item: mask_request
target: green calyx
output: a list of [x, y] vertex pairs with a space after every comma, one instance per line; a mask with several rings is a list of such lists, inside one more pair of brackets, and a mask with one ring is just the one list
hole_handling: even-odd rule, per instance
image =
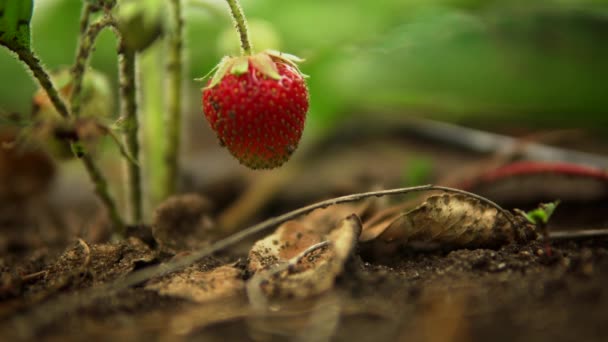
[[226, 56], [205, 76], [195, 80], [202, 81], [213, 74], [210, 82], [204, 89], [216, 87], [226, 74], [239, 75], [246, 74], [249, 70], [251, 65], [263, 75], [271, 79], [278, 80], [281, 78], [275, 62], [281, 62], [289, 65], [295, 68], [303, 77], [308, 77], [299, 71], [297, 64], [304, 60], [296, 56], [272, 50], [267, 51], [248, 56], [230, 57]]

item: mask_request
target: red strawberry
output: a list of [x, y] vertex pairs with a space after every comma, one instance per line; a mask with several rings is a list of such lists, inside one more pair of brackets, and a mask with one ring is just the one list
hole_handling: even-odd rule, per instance
[[217, 71], [203, 91], [202, 97], [204, 113], [211, 127], [216, 133], [220, 141], [240, 163], [254, 169], [268, 169], [277, 167], [286, 162], [297, 147], [302, 134], [309, 102], [308, 92], [304, 79], [304, 75], [300, 73], [295, 62], [300, 61], [297, 57], [276, 52], [263, 52], [251, 56], [225, 57], [217, 67]]

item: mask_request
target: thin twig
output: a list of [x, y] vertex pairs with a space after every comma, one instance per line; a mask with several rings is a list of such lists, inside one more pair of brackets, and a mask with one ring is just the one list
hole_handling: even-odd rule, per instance
[[139, 123], [137, 115], [136, 74], [136, 52], [128, 48], [121, 39], [118, 50], [119, 54], [119, 72], [121, 104], [121, 119], [125, 123], [124, 140], [130, 157], [135, 161], [125, 158], [124, 165], [127, 175], [128, 210], [131, 222], [135, 224], [141, 223], [143, 218], [143, 206], [141, 169], [139, 163], [139, 154], [140, 150], [139, 141]]
[[172, 21], [172, 28], [170, 32], [168, 43], [169, 52], [167, 64], [168, 85], [167, 114], [166, 120], [167, 124], [167, 143], [164, 156], [164, 159], [167, 166], [167, 171], [165, 181], [163, 198], [168, 196], [174, 193], [178, 182], [179, 170], [179, 154], [181, 135], [182, 97], [183, 45], [183, 34], [184, 20], [182, 14], [182, 9], [181, 0], [170, 0], [170, 14]]
[[602, 168], [608, 168], [608, 159], [604, 156], [545, 145], [507, 136], [464, 127], [444, 122], [420, 119], [413, 119], [387, 118], [383, 117], [381, 121], [376, 118], [376, 122], [386, 122], [393, 127], [398, 127], [406, 130], [408, 134], [419, 136], [437, 141], [444, 142], [454, 147], [461, 147], [473, 152], [484, 153], [495, 153], [499, 152], [506, 153], [515, 151], [526, 159], [541, 161], [560, 161]]
[[21, 281], [26, 282], [28, 282], [36, 280], [40, 278], [43, 278], [47, 276], [49, 271], [47, 270], [44, 270], [25, 275], [21, 277]]
[[548, 232], [548, 239], [551, 240], [577, 239], [580, 238], [601, 237], [608, 236], [608, 228], [604, 229], [598, 229], [578, 230], [556, 231], [552, 231]]
[[110, 16], [104, 16], [103, 18], [88, 26], [83, 37], [81, 37], [77, 51], [75, 63], [71, 70], [72, 74], [72, 89], [70, 97], [70, 108], [73, 117], [78, 117], [80, 114], [82, 95], [82, 86], [85, 72], [96, 38], [103, 29], [107, 27], [116, 26], [115, 20]]

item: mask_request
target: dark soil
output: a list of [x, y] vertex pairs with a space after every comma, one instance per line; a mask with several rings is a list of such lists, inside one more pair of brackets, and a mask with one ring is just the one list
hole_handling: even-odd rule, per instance
[[[90, 266], [84, 270], [78, 263], [84, 256], [78, 243], [54, 264], [43, 268], [48, 274], [33, 280], [3, 283], [2, 322], [2, 340], [15, 340], [16, 326], [34, 334], [30, 338], [72, 340], [108, 340], [112, 339], [145, 340], [151, 338], [196, 340], [311, 339], [315, 330], [324, 331], [327, 315], [340, 315], [335, 319], [338, 326], [332, 340], [352, 340], [363, 341], [388, 340], [461, 341], [465, 340], [604, 341], [608, 331], [605, 320], [608, 303], [608, 238], [554, 243], [548, 256], [544, 244], [537, 242], [522, 246], [510, 245], [497, 250], [460, 250], [425, 253], [403, 252], [400, 256], [383, 262], [363, 259], [359, 254], [348, 264], [347, 272], [338, 279], [335, 290], [321, 297], [302, 302], [288, 302], [277, 304], [277, 316], [262, 318], [240, 316], [230, 312], [245, 306], [246, 297], [200, 306], [183, 300], [165, 297], [138, 287], [96, 301], [71, 313], [57, 317], [48, 325], [40, 327], [34, 316], [14, 316], [48, 297], [86, 287], [96, 282], [107, 281], [142, 263], [149, 262], [152, 254], [135, 241], [113, 245], [92, 246]], [[208, 259], [199, 267], [212, 268], [222, 263], [216, 259]], [[39, 331], [29, 330], [29, 323]], [[201, 319], [203, 312], [210, 316]], [[185, 320], [186, 327], [178, 325]]]

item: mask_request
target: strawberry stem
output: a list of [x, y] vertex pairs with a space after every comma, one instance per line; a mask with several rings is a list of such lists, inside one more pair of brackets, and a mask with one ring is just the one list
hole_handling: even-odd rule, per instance
[[163, 199], [175, 193], [178, 184], [179, 172], [179, 154], [181, 137], [182, 107], [182, 93], [183, 83], [182, 79], [183, 69], [183, 35], [184, 21], [181, 0], [170, 0], [171, 8], [170, 12], [172, 24], [168, 42], [169, 53], [166, 67], [168, 79], [167, 116], [166, 115], [167, 133], [167, 141], [164, 152], [164, 159], [167, 165], [166, 173], [163, 185]]
[[46, 92], [48, 97], [58, 113], [65, 119], [69, 119], [70, 115], [67, 106], [59, 94], [59, 92], [50, 77], [46, 70], [42, 65], [40, 61], [33, 52], [23, 49], [13, 51], [17, 54], [20, 61], [21, 61], [27, 66], [41, 86]]
[[[79, 117], [82, 100], [82, 86], [86, 67], [90, 59], [91, 52], [93, 51], [93, 46], [100, 32], [104, 30], [105, 28], [115, 26], [115, 22], [113, 18], [109, 16], [104, 16], [103, 18], [93, 24], [87, 26], [83, 36], [80, 37], [75, 63], [72, 69], [72, 90], [70, 96], [70, 112], [73, 117]], [[86, 11], [82, 14], [89, 15]]]
[[249, 40], [248, 33], [247, 24], [245, 16], [241, 6], [238, 0], [226, 0], [230, 8], [231, 14], [235, 24], [235, 27], [239, 35], [241, 43], [241, 49], [242, 55], [250, 56], [253, 52], [253, 48]]
[[126, 172], [128, 204], [127, 208], [132, 224], [141, 224], [143, 219], [142, 177], [139, 162], [140, 149], [138, 133], [139, 127], [137, 108], [136, 59], [136, 52], [128, 48], [121, 36], [118, 50], [119, 60], [119, 72], [121, 107], [121, 119], [123, 119], [125, 124], [124, 141], [128, 152], [133, 159], [125, 158], [124, 163]]
[[[77, 141], [71, 141], [70, 144], [74, 151], [79, 151], [77, 155], [84, 165], [91, 180], [95, 187], [95, 192], [105, 207], [112, 222], [115, 233], [120, 236], [124, 236], [125, 231], [125, 227], [115, 202], [109, 192], [107, 181], [97, 165], [90, 155], [84, 149], [81, 143]], [[23, 50], [15, 51], [20, 59], [27, 65], [34, 76], [39, 82], [41, 87], [45, 90], [57, 112], [65, 119], [70, 119], [71, 117], [68, 107], [64, 101], [60, 96], [58, 90], [52, 82], [48, 74], [38, 59], [31, 51]]]

